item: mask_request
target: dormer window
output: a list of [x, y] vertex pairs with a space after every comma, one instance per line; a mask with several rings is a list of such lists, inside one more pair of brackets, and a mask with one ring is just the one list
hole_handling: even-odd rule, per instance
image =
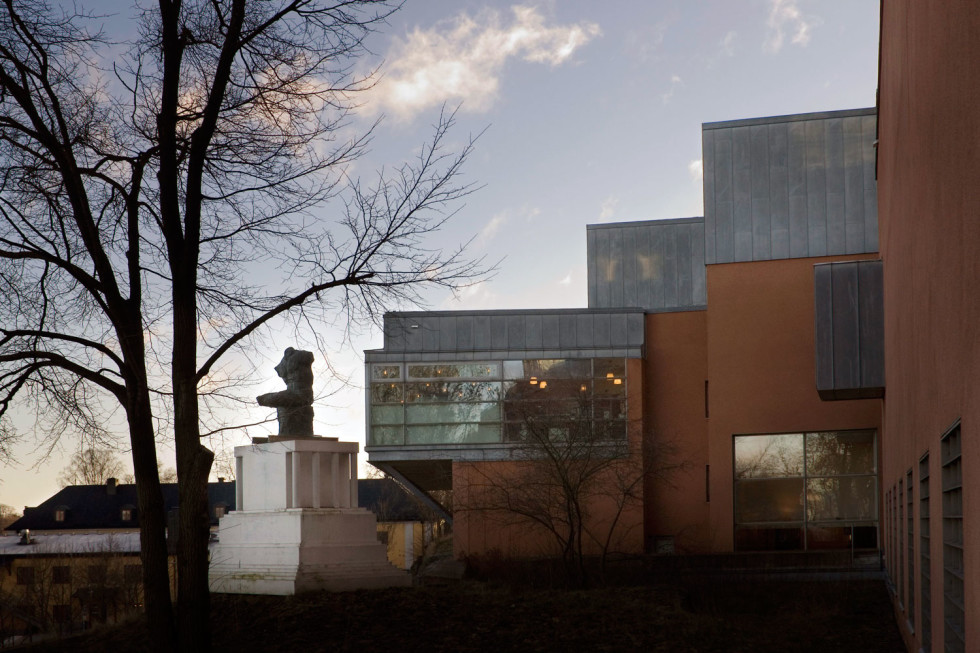
[[214, 509], [215, 517], [219, 519], [227, 513], [227, 506], [221, 502], [220, 504], [215, 505]]
[[131, 508], [122, 508], [121, 511], [121, 521], [131, 521], [133, 517], [133, 512]]
[[66, 510], [62, 508], [59, 508], [54, 511], [54, 518], [56, 522], [64, 522], [66, 515]]

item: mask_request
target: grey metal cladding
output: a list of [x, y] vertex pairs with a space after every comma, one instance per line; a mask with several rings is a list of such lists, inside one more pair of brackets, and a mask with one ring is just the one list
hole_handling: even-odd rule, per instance
[[366, 351], [366, 359], [370, 362], [390, 362], [402, 360], [424, 360], [431, 361], [532, 358], [624, 356], [634, 358], [642, 357], [644, 338], [644, 312], [636, 307], [614, 310], [578, 309], [547, 309], [510, 311], [438, 312], [389, 313], [384, 317], [385, 348]]
[[814, 265], [816, 386], [820, 396], [827, 400], [881, 397], [884, 392], [884, 358], [883, 354], [884, 328], [882, 298], [882, 262], [878, 260], [860, 260]]
[[705, 243], [704, 220], [699, 218], [588, 225], [589, 307], [599, 309], [628, 307], [656, 311], [678, 311], [699, 310], [704, 307], [706, 295], [706, 281], [704, 267]]
[[874, 172], [874, 147], [876, 116], [874, 108], [710, 123], [702, 126], [704, 185], [704, 257], [707, 264], [865, 253], [878, 251], [877, 199]]

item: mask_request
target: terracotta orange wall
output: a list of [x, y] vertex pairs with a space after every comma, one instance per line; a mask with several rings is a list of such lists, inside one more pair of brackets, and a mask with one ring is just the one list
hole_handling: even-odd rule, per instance
[[647, 547], [649, 551], [657, 536], [673, 536], [676, 553], [700, 553], [709, 550], [708, 511], [705, 483], [705, 466], [707, 462], [707, 421], [705, 417], [704, 383], [707, 378], [706, 326], [708, 314], [704, 311], [647, 314], [646, 318], [645, 359], [643, 368], [645, 393], [646, 437], [654, 443], [653, 453], [662, 457], [650, 467], [667, 468], [667, 477], [651, 479], [645, 486], [644, 519]]
[[[510, 514], [465, 510], [466, 506], [479, 505], [479, 485], [487, 483], [500, 483], [510, 477], [519, 477], [527, 471], [522, 469], [523, 461], [489, 461], [485, 462], [453, 462], [454, 515], [453, 532], [454, 556], [459, 558], [472, 554], [484, 554], [494, 549], [508, 557], [536, 557], [556, 554], [554, 538], [539, 526]], [[635, 359], [627, 360], [628, 440], [632, 460], [639, 461], [642, 452], [643, 395], [642, 361]], [[634, 501], [619, 516], [610, 548], [612, 552], [637, 554], [643, 552], [643, 506]], [[590, 522], [595, 533], [607, 534], [616, 506], [599, 498], [588, 504], [592, 518]], [[583, 546], [586, 553], [600, 553], [600, 548], [593, 542]], [[638, 463], [636, 469], [642, 469], [642, 463]]]
[[[980, 484], [976, 480], [980, 474], [980, 135], [980, 79], [976, 67], [980, 57], [980, 5], [973, 0], [944, 0], [941, 4], [891, 0], [883, 3], [880, 75], [878, 186], [882, 257], [884, 261], [886, 383], [884, 469], [884, 485], [889, 488], [911, 467], [918, 478], [917, 462], [924, 453], [930, 452], [932, 622], [934, 650], [942, 650], [942, 592], [940, 436], [959, 418], [961, 424], [964, 494], [965, 584], [967, 650], [980, 650], [980, 518]], [[918, 643], [902, 622], [914, 618], [919, 633], [919, 614], [899, 619], [907, 640], [918, 649]], [[914, 515], [918, 545], [919, 494], [916, 486]], [[896, 581], [907, 584], [904, 568]], [[920, 571], [917, 553], [915, 573], [918, 582]]]
[[707, 269], [708, 308], [707, 319], [707, 359], [709, 386], [708, 452], [707, 461], [710, 466], [709, 545], [713, 552], [733, 551], [733, 435], [866, 428], [880, 428], [881, 400], [822, 401], [817, 394], [815, 383], [813, 264], [871, 257], [875, 255], [797, 259], [710, 265]]

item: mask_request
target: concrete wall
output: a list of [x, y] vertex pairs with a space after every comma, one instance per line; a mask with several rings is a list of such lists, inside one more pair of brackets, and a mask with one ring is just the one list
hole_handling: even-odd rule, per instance
[[[976, 519], [980, 505], [980, 361], [980, 145], [980, 79], [975, 72], [980, 56], [980, 6], [973, 0], [949, 0], [940, 4], [892, 0], [883, 3], [881, 52], [878, 181], [881, 222], [881, 254], [884, 261], [886, 373], [884, 483], [889, 488], [928, 451], [930, 466], [932, 617], [932, 650], [942, 650], [943, 630], [940, 436], [957, 419], [961, 420], [964, 475], [964, 507], [966, 650], [980, 648], [980, 519]], [[911, 648], [918, 649], [921, 630], [921, 615], [903, 613], [899, 621]], [[918, 487], [915, 494], [916, 540], [919, 534]], [[904, 568], [893, 581], [908, 585]], [[916, 555], [916, 582], [922, 572]]]
[[815, 386], [814, 285], [813, 264], [858, 257], [824, 257], [708, 266], [707, 361], [709, 388], [708, 455], [711, 499], [709, 504], [710, 550], [717, 553], [733, 551], [733, 478], [732, 459], [733, 435], [869, 428], [880, 429], [881, 401], [873, 399], [827, 402], [820, 400]]

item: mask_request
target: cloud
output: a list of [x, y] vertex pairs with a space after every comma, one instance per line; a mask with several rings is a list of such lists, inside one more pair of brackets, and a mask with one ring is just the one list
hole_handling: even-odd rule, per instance
[[782, 49], [787, 32], [792, 32], [791, 43], [804, 47], [809, 43], [811, 29], [821, 24], [820, 18], [810, 16], [804, 16], [798, 6], [798, 0], [770, 0], [771, 7], [769, 16], [767, 20], [768, 34], [762, 49], [771, 53], [777, 53]]
[[614, 217], [616, 208], [619, 202], [619, 199], [613, 196], [608, 196], [603, 202], [601, 206], [599, 217], [600, 221], [607, 221]]
[[482, 243], [486, 243], [494, 238], [501, 228], [507, 221], [506, 212], [494, 215], [479, 233], [479, 238]]
[[734, 46], [737, 36], [737, 31], [728, 31], [719, 43], [722, 56], [730, 57], [734, 56], [735, 52]]
[[465, 111], [486, 112], [498, 97], [501, 70], [511, 58], [556, 67], [567, 62], [577, 50], [601, 33], [598, 24], [586, 22], [549, 26], [535, 7], [513, 6], [509, 17], [502, 17], [499, 11], [486, 9], [473, 18], [464, 13], [441, 22], [427, 30], [417, 28], [404, 40], [396, 38], [386, 58], [388, 62], [384, 75], [373, 90], [373, 97], [368, 107], [391, 114], [401, 120], [409, 120], [422, 111], [447, 102], [462, 102]]
[[695, 180], [703, 180], [703, 161], [700, 159], [689, 162], [688, 169], [692, 179]]
[[661, 98], [664, 104], [667, 104], [673, 96], [677, 87], [684, 84], [679, 75], [673, 74], [670, 79], [670, 86], [667, 92], [661, 95]]

